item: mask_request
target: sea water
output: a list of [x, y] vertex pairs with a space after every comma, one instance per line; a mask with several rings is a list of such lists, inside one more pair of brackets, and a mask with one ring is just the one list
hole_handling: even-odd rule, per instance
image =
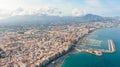
[[96, 48], [97, 49], [108, 49], [108, 45], [107, 40], [112, 39], [114, 41], [116, 49], [116, 52], [114, 53], [103, 53], [103, 55], [101, 56], [96, 56], [96, 55], [85, 52], [78, 53], [71, 55], [65, 59], [61, 67], [120, 67], [120, 28], [102, 28], [104, 29], [99, 29], [95, 31], [94, 31], [92, 35], [88, 36], [88, 38], [93, 39], [99, 40], [102, 41], [101, 46], [92, 46], [88, 44], [86, 47]]

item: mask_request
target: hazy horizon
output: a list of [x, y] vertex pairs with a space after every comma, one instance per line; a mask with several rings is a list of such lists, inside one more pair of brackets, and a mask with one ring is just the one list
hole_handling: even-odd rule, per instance
[[70, 1], [66, 0], [0, 0], [0, 19], [4, 19], [5, 18], [14, 16], [18, 15], [22, 16], [27, 15], [39, 15], [44, 14], [52, 16], [81, 16], [87, 14], [94, 14], [102, 16], [111, 17], [116, 16], [120, 16], [119, 13], [120, 12], [119, 3], [120, 1], [118, 0], [113, 0], [115, 1], [111, 0], [112, 1], [108, 0], [68, 0]]

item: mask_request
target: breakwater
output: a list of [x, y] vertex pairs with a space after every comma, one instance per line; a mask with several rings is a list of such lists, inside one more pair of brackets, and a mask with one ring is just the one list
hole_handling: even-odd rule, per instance
[[94, 48], [81, 49], [81, 50], [76, 48], [77, 51], [82, 52], [86, 52], [97, 55], [97, 56], [101, 56], [103, 52], [106, 53], [114, 53], [116, 51], [115, 44], [113, 41], [114, 40], [109, 39], [111, 40], [108, 40], [108, 46], [109, 50], [101, 49], [92, 49]]

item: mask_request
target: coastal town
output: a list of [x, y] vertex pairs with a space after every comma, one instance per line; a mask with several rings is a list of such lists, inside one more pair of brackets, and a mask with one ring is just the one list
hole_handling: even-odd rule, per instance
[[[117, 25], [113, 23], [107, 23], [97, 22], [95, 23], [83, 23], [67, 25], [47, 26], [49, 27], [47, 28], [42, 30], [37, 27], [32, 27], [32, 29], [28, 26], [25, 30], [21, 32], [21, 29], [17, 29], [14, 31], [9, 30], [5, 31], [0, 31], [0, 49], [1, 47], [0, 55], [5, 57], [1, 58], [0, 59], [0, 67], [39, 67], [45, 67], [45, 66], [61, 56], [65, 54], [71, 50], [73, 49], [73, 48], [76, 44], [78, 40], [91, 32], [97, 29], [102, 28], [113, 27]], [[113, 43], [110, 39], [110, 42], [109, 42], [112, 48], [113, 53], [115, 51], [114, 46], [112, 46]], [[99, 54], [97, 55], [101, 55], [101, 52], [97, 51], [95, 52]]]

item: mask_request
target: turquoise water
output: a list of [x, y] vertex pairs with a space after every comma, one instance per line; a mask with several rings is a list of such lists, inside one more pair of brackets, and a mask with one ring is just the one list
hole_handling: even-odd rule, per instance
[[97, 48], [106, 49], [107, 47], [107, 41], [108, 39], [112, 39], [114, 41], [116, 48], [117, 51], [116, 52], [111, 54], [103, 53], [103, 55], [101, 56], [96, 56], [92, 54], [84, 52], [80, 53], [78, 53], [71, 55], [65, 59], [65, 60], [61, 67], [120, 67], [120, 28], [103, 28], [105, 29], [100, 29], [94, 32], [92, 35], [88, 36], [88, 38], [90, 38], [100, 40], [102, 41], [102, 43], [101, 47], [99, 47]]

